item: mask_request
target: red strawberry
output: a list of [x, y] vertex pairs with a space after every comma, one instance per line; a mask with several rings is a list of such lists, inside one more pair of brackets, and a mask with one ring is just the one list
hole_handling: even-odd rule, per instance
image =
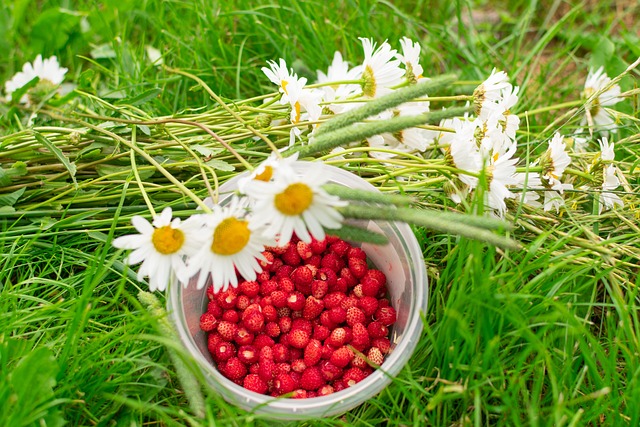
[[271, 381], [274, 377], [274, 373], [276, 364], [273, 360], [267, 359], [263, 359], [261, 358], [259, 362], [258, 374], [263, 381], [267, 382]]
[[323, 386], [317, 391], [318, 396], [326, 396], [331, 394], [334, 392], [334, 388], [330, 385], [327, 384]]
[[238, 349], [237, 357], [241, 360], [240, 361], [248, 365], [255, 363], [259, 360], [259, 354], [255, 347], [250, 345], [242, 346]]
[[307, 368], [302, 374], [300, 382], [300, 387], [308, 391], [316, 390], [324, 385], [325, 381], [321, 372], [318, 367], [313, 366]]
[[283, 292], [287, 295], [291, 294], [295, 289], [295, 285], [289, 276], [290, 274], [293, 270], [292, 270], [288, 272], [286, 277], [281, 277], [277, 279], [279, 290]]
[[232, 357], [223, 365], [221, 370], [223, 374], [228, 378], [232, 380], [237, 380], [245, 377], [247, 373], [247, 369], [245, 365], [236, 357]]
[[309, 247], [312, 251], [315, 254], [320, 255], [324, 253], [327, 247], [327, 241], [325, 240], [317, 240], [314, 238], [309, 245]]
[[323, 301], [312, 296], [309, 296], [306, 300], [303, 309], [303, 318], [309, 320], [313, 320], [321, 314], [324, 309], [324, 305]]
[[263, 271], [273, 271], [272, 268], [273, 262], [275, 259], [275, 257], [273, 253], [269, 251], [264, 251], [261, 253], [264, 258], [263, 260], [259, 260], [259, 264]]
[[329, 309], [336, 307], [341, 306], [341, 302], [346, 298], [346, 294], [339, 292], [333, 292], [328, 294], [327, 294], [323, 300], [326, 308]]
[[273, 360], [276, 362], [288, 362], [290, 359], [290, 352], [288, 347], [283, 344], [279, 343], [278, 343], [273, 346]]
[[312, 266], [316, 268], [316, 270], [320, 268], [321, 264], [321, 259], [323, 258], [319, 255], [313, 255], [308, 259], [306, 261], [306, 265], [310, 267]]
[[354, 325], [358, 323], [363, 324], [366, 322], [366, 316], [362, 310], [354, 306], [347, 308], [346, 323], [353, 328]]
[[269, 279], [261, 283], [260, 288], [260, 294], [264, 296], [269, 295], [274, 291], [278, 290], [279, 286], [277, 281]]
[[343, 373], [342, 369], [328, 361], [329, 360], [325, 360], [319, 363], [319, 367], [324, 379], [327, 381], [332, 381], [340, 377]]
[[330, 320], [335, 324], [340, 324], [346, 321], [347, 313], [347, 311], [343, 308], [339, 306], [336, 306], [328, 310]]
[[213, 331], [216, 327], [218, 323], [217, 319], [216, 318], [212, 313], [206, 312], [200, 316], [200, 329], [206, 332]]
[[351, 247], [348, 243], [343, 240], [339, 240], [332, 244], [331, 243], [329, 250], [334, 253], [340, 257], [342, 257], [346, 255], [348, 251]]
[[345, 372], [342, 379], [348, 387], [350, 387], [363, 380], [366, 376], [363, 370], [359, 368], [352, 367]]
[[250, 298], [246, 295], [242, 294], [238, 296], [236, 303], [236, 308], [241, 311], [245, 310], [250, 304]]
[[215, 349], [218, 343], [223, 341], [222, 337], [217, 333], [209, 333], [207, 339], [207, 346], [210, 353], [215, 353]]
[[277, 337], [281, 334], [281, 330], [279, 325], [275, 322], [268, 322], [265, 326], [265, 334], [273, 338]]
[[340, 380], [335, 381], [333, 385], [334, 387], [334, 392], [338, 392], [343, 390], [347, 388], [347, 386], [344, 381], [340, 379]]
[[218, 319], [222, 317], [223, 311], [215, 299], [210, 301], [209, 302], [207, 306], [207, 312], [211, 314]]
[[321, 324], [319, 325], [315, 325], [313, 331], [313, 338], [322, 341], [326, 340], [330, 335], [331, 332], [329, 328]]
[[332, 271], [337, 274], [337, 273], [342, 267], [342, 263], [338, 256], [334, 253], [329, 253], [324, 255], [321, 261], [321, 268], [326, 268]]
[[236, 356], [236, 350], [235, 346], [231, 343], [226, 341], [221, 341], [216, 345], [215, 350], [213, 355], [216, 362], [220, 363], [226, 361], [232, 357]]
[[363, 285], [360, 283], [354, 287], [352, 291], [353, 295], [359, 299], [365, 297], [363, 290]]
[[278, 321], [278, 325], [282, 334], [286, 334], [287, 333], [291, 330], [292, 324], [292, 319], [289, 317], [281, 316]]
[[263, 307], [262, 312], [266, 322], [274, 322], [278, 320], [278, 316], [277, 309], [272, 305], [267, 305]]
[[348, 259], [355, 258], [365, 261], [367, 260], [367, 256], [365, 252], [361, 248], [357, 247], [351, 247], [347, 252], [347, 257]]
[[310, 334], [308, 335], [311, 335], [313, 331], [313, 327], [312, 323], [308, 320], [306, 319], [300, 318], [298, 319], [294, 319], [292, 323], [292, 329], [300, 329], [304, 330]]
[[273, 255], [279, 256], [285, 253], [287, 248], [290, 245], [287, 243], [286, 245], [278, 246], [268, 246], [264, 249], [271, 252], [275, 254]]
[[285, 373], [281, 373], [275, 377], [273, 384], [275, 392], [279, 395], [281, 395], [293, 392], [298, 386], [296, 382], [291, 376], [290, 374]]
[[320, 324], [326, 327], [331, 330], [335, 328], [336, 324], [332, 321], [328, 311], [323, 311], [320, 316], [319, 321], [320, 319]]
[[291, 366], [292, 371], [296, 372], [301, 373], [308, 367], [303, 359], [296, 359], [292, 361]]
[[327, 282], [322, 280], [314, 280], [312, 283], [311, 289], [311, 293], [315, 298], [322, 299], [328, 292], [329, 286]]
[[242, 317], [242, 324], [248, 331], [252, 332], [257, 333], [261, 332], [265, 323], [265, 317], [261, 312], [256, 310], [250, 311], [246, 310]]
[[340, 270], [339, 277], [340, 278], [344, 279], [346, 282], [348, 290], [349, 289], [353, 288], [357, 283], [358, 285], [358, 279], [355, 277], [350, 269], [346, 267], [345, 267]]
[[367, 326], [367, 330], [371, 338], [380, 338], [387, 337], [388, 335], [388, 328], [378, 321], [373, 321]]
[[359, 279], [363, 278], [368, 270], [367, 262], [359, 258], [348, 258], [348, 267], [351, 272], [353, 276]]
[[382, 288], [382, 286], [378, 280], [367, 275], [365, 275], [361, 280], [362, 295], [374, 297], [378, 295]]
[[358, 307], [364, 312], [367, 317], [373, 316], [378, 307], [378, 301], [376, 298], [369, 296], [364, 296], [358, 300]]
[[242, 327], [239, 327], [234, 337], [234, 341], [239, 345], [248, 345], [252, 343], [254, 339], [254, 335], [247, 330], [244, 326], [240, 326]]
[[292, 329], [288, 335], [288, 341], [290, 345], [296, 348], [303, 349], [308, 343], [310, 338], [310, 334], [306, 331], [301, 329]]
[[271, 279], [271, 273], [268, 271], [263, 271], [259, 273], [258, 272], [256, 279], [256, 281], [260, 284], [261, 284]]
[[226, 309], [231, 309], [235, 308], [237, 296], [238, 296], [237, 292], [234, 288], [230, 288], [225, 291], [218, 292], [216, 299], [221, 308]]
[[281, 255], [281, 258], [285, 265], [288, 265], [294, 267], [298, 266], [302, 261], [297, 251], [297, 246], [293, 245], [289, 245], [286, 250], [284, 254]]
[[311, 249], [310, 245], [302, 241], [299, 241], [296, 246], [296, 249], [298, 254], [302, 260], [306, 260], [310, 258], [313, 254], [313, 252]]
[[381, 287], [384, 287], [386, 284], [386, 276], [382, 271], [375, 269], [372, 269], [368, 270], [365, 276], [373, 279], [378, 281], [379, 282]]
[[223, 320], [233, 323], [238, 323], [240, 317], [237, 311], [233, 310], [227, 310], [223, 313], [222, 317], [222, 321]]
[[221, 337], [226, 341], [232, 341], [235, 337], [238, 327], [236, 324], [226, 321], [220, 321], [217, 327], [217, 330]]
[[306, 390], [302, 389], [298, 389], [294, 390], [291, 396], [291, 398], [296, 399], [304, 399], [308, 398], [308, 394]]
[[255, 281], [244, 281], [239, 284], [239, 289], [241, 293], [251, 298], [257, 296], [259, 293], [260, 289], [260, 285]]
[[284, 264], [284, 262], [279, 258], [275, 258], [275, 259], [273, 262], [269, 271], [271, 272], [275, 272], [279, 270]]
[[354, 354], [352, 350], [346, 346], [343, 346], [334, 351], [329, 360], [330, 363], [340, 368], [343, 368], [349, 364], [354, 357]]
[[311, 284], [313, 280], [313, 274], [311, 270], [306, 266], [300, 266], [292, 272], [290, 277], [293, 282], [297, 288], [301, 286], [307, 286]]
[[320, 280], [326, 281], [329, 287], [330, 288], [335, 286], [338, 278], [336, 272], [328, 268], [320, 268], [317, 270], [316, 277], [319, 281]]
[[[283, 291], [279, 289], [278, 289], [270, 293], [272, 301], [273, 306], [277, 308], [281, 308], [286, 306], [287, 304], [287, 298], [288, 294]], [[280, 284], [278, 281], [278, 286], [280, 286]], [[376, 302], [376, 308], [377, 306], [377, 300]]]
[[367, 360], [362, 356], [358, 354], [357, 354], [351, 362], [351, 366], [353, 367], [362, 368], [360, 369], [365, 368], [369, 366]]
[[276, 364], [274, 374], [276, 377], [280, 374], [290, 374], [291, 372], [291, 366], [289, 363], [285, 362], [276, 362]]
[[382, 353], [381, 350], [376, 347], [371, 347], [368, 352], [367, 354], [367, 358], [368, 358], [370, 362], [377, 366], [379, 366], [383, 364], [384, 358]]
[[308, 344], [304, 349], [304, 362], [308, 368], [309, 367], [315, 365], [321, 360], [322, 356], [322, 345], [320, 341], [316, 339], [311, 339]]
[[287, 299], [287, 305], [291, 310], [295, 311], [299, 311], [303, 309], [305, 304], [305, 298], [304, 296], [301, 292], [297, 291], [293, 291]]
[[268, 387], [267, 383], [261, 379], [259, 375], [255, 374], [249, 374], [244, 378], [243, 383], [243, 387], [247, 389], [256, 393], [262, 394], [266, 394]]
[[255, 337], [255, 338], [253, 342], [253, 346], [257, 349], [259, 350], [264, 347], [272, 347], [275, 343], [273, 339], [265, 334], [260, 334]]
[[214, 300], [215, 296], [214, 290], [213, 286], [209, 286], [206, 290], [206, 293], [207, 297], [209, 300], [210, 301]]
[[268, 359], [273, 361], [273, 347], [265, 346], [259, 349], [259, 361], [261, 361], [265, 359]]
[[390, 306], [386, 307], [379, 307], [374, 316], [374, 318], [384, 325], [389, 326], [393, 325], [396, 321], [397, 316], [396, 312], [394, 308]]
[[344, 328], [339, 327], [331, 331], [330, 337], [326, 339], [326, 343], [336, 348], [341, 347], [345, 344], [346, 340], [346, 333]]
[[294, 269], [295, 268], [289, 265], [285, 264], [278, 269], [277, 268], [274, 279], [278, 281], [284, 278], [289, 278], [291, 273]]
[[353, 347], [357, 350], [363, 352], [370, 344], [368, 332], [365, 326], [361, 323], [357, 323], [353, 325], [352, 330], [353, 336], [350, 342]]
[[382, 353], [385, 354], [389, 353], [391, 345], [389, 339], [387, 338], [376, 338], [372, 340], [372, 346], [379, 348]]
[[330, 359], [330, 358], [336, 350], [336, 348], [325, 342], [322, 347], [322, 359]]

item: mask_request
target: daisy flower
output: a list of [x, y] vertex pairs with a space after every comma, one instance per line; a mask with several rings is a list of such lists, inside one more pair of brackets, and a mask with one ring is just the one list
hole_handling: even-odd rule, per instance
[[[594, 126], [603, 126], [602, 134], [607, 135], [607, 130], [616, 133], [614, 118], [602, 107], [612, 106], [623, 100], [620, 96], [621, 91], [620, 86], [616, 84], [610, 87], [601, 93], [599, 92], [610, 85], [611, 79], [605, 74], [603, 66], [594, 72], [592, 69], [587, 76], [583, 93], [583, 98], [587, 101], [585, 105], [586, 115], [582, 120], [581, 125], [588, 124], [590, 128]], [[599, 93], [596, 98], [590, 99], [595, 93]]]
[[517, 196], [507, 188], [518, 183], [515, 166], [519, 159], [512, 157], [516, 149], [515, 144], [511, 149], [501, 156], [496, 155], [489, 158], [489, 165], [485, 168], [489, 185], [489, 190], [486, 195], [487, 199], [487, 205], [491, 208], [497, 211], [499, 216], [503, 216], [506, 211], [506, 204], [504, 200], [508, 198], [514, 198]]
[[323, 93], [323, 98], [326, 103], [325, 107], [335, 114], [341, 113], [360, 105], [357, 103], [332, 103], [332, 101], [341, 100], [345, 100], [356, 95], [362, 91], [360, 84], [331, 84], [329, 83], [344, 81], [352, 81], [361, 79], [362, 73], [362, 66], [360, 65], [350, 69], [348, 63], [344, 61], [340, 52], [336, 50], [332, 63], [329, 67], [326, 74], [321, 71], [317, 71], [317, 83], [324, 84], [330, 84], [321, 87], [320, 89]]
[[[57, 57], [53, 56], [43, 60], [41, 55], [38, 55], [33, 63], [25, 63], [21, 71], [15, 74], [12, 79], [5, 83], [5, 91], [8, 98], [11, 99], [11, 94], [25, 85], [38, 76], [40, 84], [51, 86], [51, 89], [60, 85], [63, 81], [68, 69], [59, 66]], [[26, 94], [20, 99], [20, 103], [28, 103], [28, 98]]]
[[362, 77], [364, 81], [362, 88], [364, 95], [370, 98], [374, 98], [390, 92], [392, 87], [396, 86], [402, 83], [402, 78], [406, 72], [400, 68], [401, 61], [392, 59], [396, 56], [397, 51], [391, 48], [391, 46], [386, 42], [376, 49], [376, 45], [371, 39], [361, 38], [365, 57], [362, 67], [363, 68]]
[[423, 67], [419, 64], [419, 60], [421, 49], [419, 42], [414, 43], [411, 39], [404, 37], [399, 41], [402, 49], [402, 54], [397, 54], [396, 57], [405, 65], [405, 76], [409, 82], [416, 82], [423, 78]]
[[256, 182], [251, 186], [246, 188], [247, 194], [255, 200], [254, 210], [259, 213], [258, 223], [266, 226], [266, 235], [276, 238], [280, 246], [286, 245], [294, 233], [304, 242], [310, 242], [312, 237], [318, 240], [325, 239], [324, 227], [332, 229], [341, 227], [343, 217], [335, 208], [347, 205], [337, 197], [329, 195], [321, 187], [328, 179], [322, 164], [308, 164], [302, 176], [295, 174], [278, 174], [274, 181], [269, 183], [261, 182]]
[[[476, 174], [482, 169], [482, 159], [475, 141], [475, 132], [478, 126], [477, 121], [462, 120], [457, 118], [443, 120], [440, 127], [450, 128], [454, 129], [454, 133], [442, 133], [438, 143], [445, 144], [449, 144], [448, 149], [445, 149], [445, 156], [453, 166], [460, 170]], [[471, 176], [460, 172], [459, 176], [459, 180], [473, 189], [477, 186], [478, 180], [477, 176]]]
[[259, 165], [247, 176], [238, 180], [238, 189], [240, 193], [245, 194], [245, 190], [254, 180], [258, 181], [267, 182], [273, 181], [274, 177], [279, 173], [294, 173], [292, 167], [296, 161], [299, 153], [295, 153], [291, 156], [287, 157], [282, 157], [277, 153], [271, 153], [268, 158]]
[[152, 224], [140, 216], [134, 216], [131, 223], [140, 234], [122, 236], [115, 239], [112, 243], [114, 247], [124, 249], [133, 249], [132, 253], [125, 259], [125, 263], [132, 265], [142, 262], [137, 274], [138, 280], [148, 277], [150, 290], [153, 291], [157, 290], [164, 291], [171, 280], [176, 276], [182, 281], [187, 279], [184, 257], [195, 252], [198, 247], [195, 237], [196, 230], [190, 222], [181, 223], [179, 218], [172, 219], [172, 208], [165, 208], [160, 215], [155, 218]]
[[271, 82], [275, 84], [279, 87], [279, 92], [283, 94], [280, 101], [282, 105], [290, 102], [289, 97], [289, 85], [293, 82], [301, 87], [305, 86], [307, 79], [305, 78], [298, 78], [297, 74], [293, 73], [293, 70], [289, 70], [284, 59], [280, 58], [278, 64], [274, 61], [268, 61], [270, 68], [262, 67], [261, 69]]
[[230, 286], [237, 286], [238, 282], [237, 274], [241, 275], [245, 280], [253, 281], [262, 270], [259, 261], [266, 260], [261, 253], [265, 246], [273, 244], [272, 240], [264, 236], [261, 229], [253, 217], [246, 215], [246, 209], [241, 200], [234, 197], [227, 206], [215, 205], [212, 213], [199, 215], [199, 219], [203, 227], [200, 232], [200, 245], [198, 251], [188, 260], [187, 269], [188, 277], [192, 277], [199, 272], [197, 280], [197, 289], [202, 288], [210, 276], [215, 292], [225, 290]]
[[541, 165], [543, 168], [542, 179], [546, 181], [546, 185], [553, 190], [557, 190], [561, 192], [563, 188], [560, 180], [566, 168], [571, 162], [570, 158], [565, 149], [566, 147], [561, 134], [556, 133], [549, 143], [549, 148], [541, 160]]
[[587, 138], [582, 137], [578, 135], [573, 135], [573, 136], [569, 138], [570, 142], [572, 143], [573, 151], [576, 153], [583, 153], [587, 150], [588, 142]]
[[293, 145], [296, 137], [300, 137], [303, 131], [296, 126], [303, 121], [317, 121], [322, 113], [322, 108], [319, 103], [322, 102], [322, 96], [320, 92], [316, 90], [303, 89], [306, 79], [301, 79], [293, 78], [290, 83], [287, 90], [288, 98], [291, 107], [290, 118], [290, 122], [294, 125], [291, 129], [290, 134], [290, 141], [289, 146]]
[[614, 193], [609, 192], [615, 190], [620, 184], [620, 182], [616, 175], [616, 167], [613, 165], [609, 165], [604, 170], [604, 180], [602, 186], [602, 192], [599, 199], [599, 215], [603, 210], [612, 209], [617, 205], [622, 207], [624, 204], [620, 197]]
[[[438, 133], [430, 130], [415, 127], [401, 130], [392, 134], [390, 133], [385, 133], [368, 138], [367, 139], [371, 146], [381, 147], [385, 147], [407, 152], [416, 150], [422, 152], [431, 144]], [[429, 102], [409, 102], [400, 105], [391, 110], [388, 110], [379, 115], [379, 120], [385, 120], [395, 117], [399, 117], [419, 115], [429, 112]]]
[[613, 142], [609, 143], [607, 137], [604, 137], [598, 141], [600, 146], [601, 152], [600, 156], [602, 160], [607, 161], [613, 161], [615, 156], [614, 152], [614, 148], [615, 144]]
[[509, 83], [507, 74], [503, 71], [497, 72], [495, 68], [492, 71], [490, 76], [480, 85], [473, 92], [475, 112], [477, 116], [482, 117], [483, 115], [483, 109], [496, 109], [498, 101], [500, 101], [503, 94], [503, 90], [510, 88], [511, 84]]

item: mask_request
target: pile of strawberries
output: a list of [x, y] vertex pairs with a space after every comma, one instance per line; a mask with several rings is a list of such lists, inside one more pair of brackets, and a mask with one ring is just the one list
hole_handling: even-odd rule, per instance
[[259, 274], [256, 281], [242, 281], [238, 287], [214, 294], [212, 287], [206, 292], [209, 300], [207, 311], [200, 318], [200, 328], [208, 334], [208, 348], [220, 372], [230, 380], [252, 391], [273, 396], [289, 395], [294, 398], [305, 398], [328, 395], [354, 385], [369, 375], [375, 367], [381, 365], [390, 348], [389, 328], [396, 320], [396, 312], [386, 297], [386, 277], [380, 270], [368, 268], [366, 252], [336, 237], [329, 236], [323, 241], [314, 240], [308, 244], [294, 238], [287, 246], [267, 248], [263, 253], [268, 262], [262, 262], [263, 272]]

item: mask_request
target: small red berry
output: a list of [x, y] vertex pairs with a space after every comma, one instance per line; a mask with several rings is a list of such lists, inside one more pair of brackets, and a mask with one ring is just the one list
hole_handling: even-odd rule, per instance
[[301, 318], [293, 320], [292, 327], [292, 329], [300, 329], [304, 330], [310, 334], [311, 335], [313, 330], [313, 326], [311, 322], [306, 319]]
[[237, 356], [242, 362], [248, 365], [255, 363], [259, 360], [259, 353], [254, 346], [250, 345], [245, 345], [247, 346], [242, 346], [238, 349]]
[[343, 240], [338, 240], [338, 241], [330, 245], [330, 246], [329, 250], [334, 253], [340, 257], [342, 257], [346, 255], [348, 251], [351, 247], [352, 246]]
[[257, 296], [259, 293], [260, 289], [260, 285], [255, 281], [245, 281], [240, 283], [238, 288], [242, 294], [243, 294], [251, 298]]
[[358, 300], [358, 307], [364, 312], [367, 317], [373, 316], [375, 312], [378, 308], [378, 301], [376, 298], [369, 296], [364, 296]]
[[278, 323], [279, 328], [281, 333], [284, 334], [288, 333], [291, 329], [292, 325], [292, 319], [289, 317], [284, 316], [279, 318]]
[[278, 290], [279, 286], [277, 281], [269, 279], [261, 283], [260, 288], [260, 294], [264, 296], [269, 295], [274, 291]]
[[380, 338], [387, 337], [389, 332], [387, 327], [382, 324], [381, 322], [377, 321], [373, 321], [367, 325], [367, 330], [371, 338]]
[[327, 381], [333, 381], [339, 378], [343, 373], [343, 369], [326, 360], [320, 362], [319, 367], [324, 379]]
[[250, 304], [251, 304], [250, 299], [247, 295], [242, 294], [238, 296], [236, 303], [236, 308], [241, 311], [245, 310]]
[[330, 385], [327, 384], [323, 386], [317, 391], [318, 396], [326, 396], [331, 394], [334, 392], [334, 388]]
[[363, 370], [359, 368], [352, 367], [345, 372], [342, 379], [348, 387], [352, 386], [363, 380], [366, 376]]
[[290, 374], [286, 373], [281, 373], [275, 377], [273, 384], [275, 392], [279, 395], [281, 395], [293, 392], [298, 386], [296, 382], [291, 376]]
[[291, 366], [292, 371], [296, 372], [301, 373], [308, 367], [303, 359], [296, 359], [292, 361]]
[[323, 375], [318, 367], [313, 366], [307, 368], [302, 374], [300, 382], [300, 387], [308, 391], [313, 391], [318, 389], [324, 385], [325, 381]]
[[273, 360], [280, 363], [283, 362], [289, 362], [290, 360], [290, 352], [288, 347], [283, 344], [279, 343], [278, 343], [273, 346]]
[[346, 267], [345, 267], [340, 270], [339, 276], [339, 280], [341, 277], [345, 282], [346, 280], [347, 288], [349, 289], [353, 288], [357, 283], [358, 285], [358, 278], [355, 277], [350, 269]]
[[325, 296], [326, 296], [328, 292], [329, 286], [327, 282], [322, 280], [314, 280], [312, 283], [311, 290], [311, 294], [316, 298], [321, 299]]
[[311, 244], [310, 242], [309, 247], [314, 254], [320, 255], [324, 253], [327, 247], [327, 241], [325, 240], [320, 240], [312, 239]]
[[261, 394], [265, 394], [268, 390], [268, 386], [266, 382], [261, 379], [259, 375], [255, 374], [248, 374], [243, 381], [243, 387], [253, 392]]
[[282, 277], [277, 279], [279, 290], [285, 293], [285, 295], [288, 295], [295, 290], [295, 285], [291, 279], [290, 280], [289, 274], [294, 270], [290, 270], [292, 271], [288, 273], [286, 277]]
[[361, 248], [357, 247], [351, 247], [347, 252], [347, 257], [348, 259], [355, 258], [365, 261], [367, 260], [367, 256], [365, 252]]
[[366, 317], [363, 311], [355, 306], [352, 306], [347, 309], [346, 319], [346, 323], [353, 328], [354, 325], [358, 323], [363, 324], [366, 322]]
[[281, 258], [285, 265], [288, 265], [294, 267], [298, 266], [302, 260], [297, 251], [297, 245], [289, 245], [286, 250], [284, 254], [282, 254]]
[[329, 253], [324, 255], [321, 261], [321, 268], [326, 268], [332, 271], [337, 274], [337, 273], [342, 267], [342, 263], [338, 256], [334, 253]]
[[222, 317], [223, 311], [215, 299], [210, 301], [209, 302], [207, 306], [207, 312], [211, 314], [218, 319]]
[[306, 390], [302, 389], [297, 389], [292, 392], [291, 398], [296, 399], [304, 399], [308, 398], [308, 393]]
[[263, 307], [262, 312], [266, 322], [273, 322], [277, 321], [278, 317], [277, 309], [272, 305], [267, 305]]
[[277, 272], [276, 273], [274, 278], [278, 281], [284, 278], [289, 278], [291, 273], [294, 269], [295, 268], [289, 265], [285, 264], [275, 271]]
[[306, 331], [301, 329], [292, 329], [288, 335], [288, 341], [291, 346], [301, 349], [305, 347], [308, 343], [310, 338], [310, 334]]
[[265, 271], [273, 271], [272, 268], [273, 262], [275, 259], [275, 257], [273, 253], [269, 251], [263, 251], [261, 255], [265, 258], [263, 260], [259, 260], [259, 264], [261, 268]]
[[272, 347], [275, 343], [273, 339], [267, 335], [265, 334], [260, 334], [255, 337], [255, 338], [253, 342], [254, 347], [259, 350], [264, 347]]
[[339, 306], [336, 306], [328, 310], [328, 314], [331, 321], [336, 324], [340, 324], [346, 321], [347, 313], [347, 311], [343, 308]]
[[206, 332], [208, 332], [213, 331], [216, 327], [218, 323], [216, 317], [212, 314], [208, 312], [204, 313], [200, 316], [200, 329]]
[[221, 308], [226, 309], [231, 309], [235, 308], [237, 298], [238, 294], [235, 288], [230, 288], [225, 291], [218, 292], [216, 299]]
[[304, 361], [307, 366], [312, 366], [317, 364], [321, 360], [322, 356], [322, 345], [320, 341], [316, 339], [311, 339], [308, 343], [304, 350]]
[[236, 356], [236, 350], [235, 346], [231, 343], [226, 341], [221, 341], [216, 345], [214, 355], [213, 353], [214, 358], [218, 363], [226, 361], [232, 357]]
[[313, 274], [311, 270], [306, 266], [300, 266], [292, 272], [290, 277], [297, 289], [300, 286], [306, 286], [311, 284], [313, 280]]
[[233, 310], [227, 310], [223, 313], [222, 317], [222, 321], [223, 320], [233, 323], [238, 323], [240, 317], [237, 311]]
[[242, 321], [243, 326], [249, 331], [252, 332], [257, 333], [261, 332], [265, 323], [265, 317], [261, 312], [256, 310], [252, 311], [248, 311], [243, 312]]
[[[273, 306], [277, 308], [281, 308], [286, 306], [287, 304], [287, 293], [279, 289], [278, 289], [270, 293], [272, 301]], [[280, 284], [278, 281], [278, 286], [280, 286]], [[377, 307], [377, 302], [376, 305]]]
[[324, 305], [323, 301], [313, 296], [309, 296], [306, 300], [303, 309], [303, 318], [309, 320], [313, 320], [321, 314], [324, 309]]
[[339, 327], [331, 331], [330, 337], [326, 339], [326, 343], [336, 348], [341, 347], [345, 344], [346, 340], [346, 333], [344, 328]]
[[389, 353], [391, 345], [390, 340], [387, 338], [376, 338], [372, 340], [372, 346], [379, 348], [382, 353], [385, 354]]
[[362, 352], [370, 345], [370, 341], [368, 332], [365, 326], [361, 323], [357, 323], [353, 325], [352, 330], [353, 336], [350, 342], [353, 347], [357, 350]]
[[261, 271], [261, 272], [257, 274], [256, 281], [260, 284], [261, 284], [271, 279], [271, 273], [268, 271]]
[[326, 308], [329, 309], [341, 306], [342, 301], [346, 298], [346, 294], [339, 292], [333, 292], [328, 294], [327, 294], [323, 300], [324, 303]]
[[270, 359], [261, 358], [259, 362], [258, 374], [263, 381], [267, 382], [271, 381], [274, 377], [274, 373], [276, 365], [274, 361]]
[[299, 241], [296, 246], [296, 249], [298, 254], [302, 260], [306, 260], [310, 258], [313, 254], [313, 252], [309, 244], [302, 241]]
[[334, 351], [329, 360], [330, 363], [340, 368], [343, 368], [349, 364], [354, 357], [354, 353], [348, 346], [343, 346]]
[[287, 305], [291, 310], [295, 311], [299, 311], [303, 309], [305, 304], [305, 298], [304, 296], [301, 292], [297, 291], [293, 291], [287, 299]]
[[220, 321], [217, 327], [217, 330], [221, 337], [226, 341], [232, 341], [235, 337], [238, 327], [236, 324], [226, 321]]
[[234, 341], [239, 345], [248, 345], [252, 343], [254, 339], [254, 335], [247, 330], [244, 326], [240, 326], [242, 327], [239, 327], [234, 337]]
[[390, 306], [386, 307], [379, 307], [375, 313], [374, 318], [378, 320], [381, 323], [386, 326], [391, 326], [396, 322], [397, 316], [396, 312], [394, 308]]
[[232, 357], [223, 365], [221, 370], [223, 374], [228, 378], [232, 380], [237, 380], [245, 377], [247, 373], [247, 369], [245, 365], [236, 357]]
[[275, 322], [268, 322], [265, 326], [265, 334], [273, 338], [277, 337], [281, 334], [281, 330], [279, 325]]
[[330, 335], [331, 332], [329, 328], [321, 324], [319, 325], [315, 325], [313, 331], [313, 338], [322, 341], [326, 340]]
[[371, 347], [367, 353], [367, 357], [372, 364], [379, 366], [383, 364], [384, 358], [382, 353], [381, 350], [376, 347]]

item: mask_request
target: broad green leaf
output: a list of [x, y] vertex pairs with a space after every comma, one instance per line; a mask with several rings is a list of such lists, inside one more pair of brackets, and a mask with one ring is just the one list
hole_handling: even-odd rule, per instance
[[111, 43], [105, 43], [95, 47], [91, 50], [90, 55], [95, 59], [105, 59], [116, 58], [117, 55]]
[[23, 176], [27, 174], [26, 164], [21, 161], [17, 161], [19, 162], [14, 163], [11, 168], [6, 170], [0, 167], [0, 186], [5, 186], [10, 185], [12, 181], [11, 177], [19, 176]]
[[235, 170], [235, 167], [225, 161], [216, 159], [208, 160], [205, 164], [214, 168], [215, 169], [223, 171], [227, 171], [229, 172]]
[[7, 206], [11, 207], [15, 205], [15, 204], [24, 193], [26, 189], [23, 187], [11, 193], [7, 194], [0, 195], [0, 207], [4, 207]]
[[31, 47], [34, 52], [50, 52], [62, 50], [67, 44], [74, 33], [80, 33], [79, 24], [82, 16], [78, 13], [70, 10], [59, 8], [50, 8], [39, 15], [37, 20], [31, 29]]
[[142, 104], [158, 97], [158, 95], [162, 93], [162, 90], [158, 88], [154, 88], [140, 94], [136, 96], [131, 98], [127, 98], [120, 100], [115, 103], [117, 105], [121, 105], [125, 104], [127, 105], [136, 106]]
[[56, 158], [64, 165], [77, 189], [77, 183], [75, 178], [76, 170], [76, 165], [69, 160], [55, 144], [48, 139], [43, 135], [38, 132], [33, 131], [37, 141], [39, 142], [55, 155]]

